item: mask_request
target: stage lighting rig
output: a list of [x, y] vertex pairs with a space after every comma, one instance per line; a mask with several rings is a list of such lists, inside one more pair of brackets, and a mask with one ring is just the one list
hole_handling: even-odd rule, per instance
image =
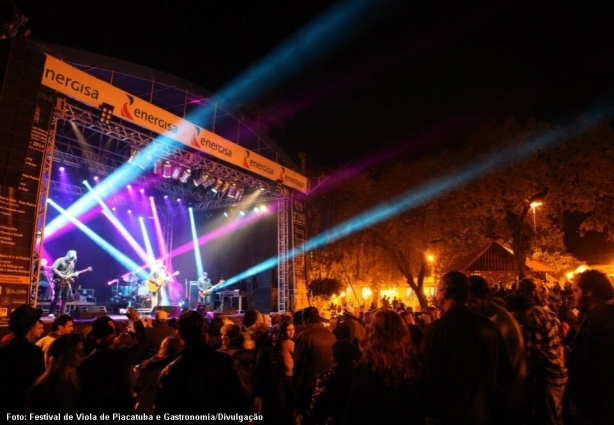
[[163, 178], [171, 178], [172, 176], [172, 165], [170, 161], [165, 161], [164, 166], [163, 164], [162, 174]]
[[179, 181], [185, 184], [190, 177], [191, 175], [191, 169], [187, 168], [189, 169], [185, 169], [179, 178]]
[[103, 102], [99, 107], [100, 111], [100, 122], [106, 124], [110, 124], [113, 116], [114, 106]]

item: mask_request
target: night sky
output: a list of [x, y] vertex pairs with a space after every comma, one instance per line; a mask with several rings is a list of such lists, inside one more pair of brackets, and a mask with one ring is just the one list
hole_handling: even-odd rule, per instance
[[[12, 0], [28, 17], [33, 39], [59, 44], [122, 59], [180, 76], [214, 92], [222, 90], [283, 43], [308, 39], [309, 31], [297, 37], [297, 31], [318, 27], [315, 20], [330, 17], [331, 6], [374, 5], [346, 25], [340, 23], [329, 37], [300, 50], [291, 78], [282, 79], [279, 69], [271, 69], [267, 91], [252, 99], [246, 92], [247, 101], [238, 105], [257, 112], [267, 122], [270, 135], [292, 159], [299, 164], [299, 153], [305, 153], [308, 167], [315, 169], [351, 164], [389, 147], [414, 143], [413, 152], [418, 156], [459, 142], [482, 122], [509, 114], [522, 118], [534, 117], [553, 123], [566, 124], [579, 115], [611, 103], [614, 92], [614, 36], [608, 2], [512, 1], [493, 0], [464, 2], [439, 0], [417, 1], [375, 0], [371, 2], [293, 1], [108, 1], [104, 2]], [[422, 136], [447, 127], [456, 128], [425, 145], [415, 142]]]

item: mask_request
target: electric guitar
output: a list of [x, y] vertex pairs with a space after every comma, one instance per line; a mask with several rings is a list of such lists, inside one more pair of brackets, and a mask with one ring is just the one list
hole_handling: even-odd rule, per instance
[[218, 286], [224, 282], [219, 282], [218, 284], [214, 285], [209, 288], [201, 290], [199, 290], [199, 297], [204, 298], [209, 294]]
[[177, 271], [172, 274], [166, 277], [167, 278], [162, 277], [152, 278], [148, 279], [147, 284], [148, 289], [154, 294], [158, 292], [159, 291], [161, 287], [165, 286], [166, 282], [170, 280], [175, 276], [176, 276], [181, 272]]
[[77, 277], [82, 273], [86, 272], [93, 271], [93, 268], [91, 266], [87, 268], [82, 270], [70, 273], [66, 273], [66, 275], [64, 276], [60, 276], [56, 275], [56, 276], [53, 280], [54, 283], [57, 288], [62, 288], [66, 286], [66, 284], [70, 283]]

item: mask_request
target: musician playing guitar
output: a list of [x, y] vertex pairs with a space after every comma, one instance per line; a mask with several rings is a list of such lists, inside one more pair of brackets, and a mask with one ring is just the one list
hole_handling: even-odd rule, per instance
[[65, 257], [61, 257], [56, 260], [51, 267], [51, 270], [53, 274], [54, 296], [49, 308], [49, 315], [53, 315], [58, 302], [61, 300], [61, 304], [60, 313], [66, 313], [66, 304], [68, 297], [72, 295], [72, 288], [71, 284], [78, 275], [83, 272], [92, 271], [92, 267], [75, 272], [74, 269], [77, 258], [77, 252], [74, 250], [69, 250]]
[[210, 290], [212, 286], [211, 280], [208, 278], [208, 274], [205, 270], [201, 276], [198, 280], [199, 303], [207, 306], [211, 304]]
[[172, 274], [169, 273], [167, 268], [164, 265], [162, 259], [158, 259], [148, 278], [147, 285], [152, 294], [152, 307], [162, 305], [163, 296], [162, 295], [162, 289], [171, 278], [179, 274], [179, 271]]

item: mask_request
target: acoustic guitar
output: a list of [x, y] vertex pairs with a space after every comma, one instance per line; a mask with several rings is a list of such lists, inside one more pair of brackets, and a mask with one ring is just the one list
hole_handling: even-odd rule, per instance
[[177, 271], [172, 274], [166, 277], [167, 278], [162, 277], [152, 278], [148, 279], [147, 284], [147, 286], [151, 293], [154, 294], [158, 292], [164, 285], [165, 287], [166, 282], [170, 280], [175, 276], [176, 276], [181, 272]]
[[66, 286], [66, 284], [70, 283], [77, 277], [82, 273], [88, 272], [94, 270], [91, 266], [87, 268], [82, 270], [70, 273], [68, 273], [64, 276], [60, 276], [56, 275], [56, 276], [53, 280], [54, 283], [57, 288], [62, 288]]

